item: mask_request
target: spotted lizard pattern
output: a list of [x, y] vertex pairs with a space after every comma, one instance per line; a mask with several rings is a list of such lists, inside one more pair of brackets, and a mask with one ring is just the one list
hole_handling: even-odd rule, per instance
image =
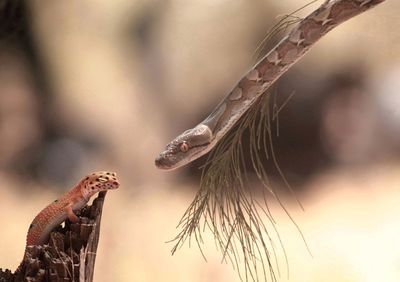
[[104, 171], [100, 172], [95, 172], [84, 177], [77, 185], [43, 209], [34, 219], [30, 225], [27, 235], [26, 242], [26, 246], [41, 245], [47, 243], [51, 231], [68, 218], [70, 222], [77, 223], [79, 220], [75, 213], [86, 205], [92, 196], [99, 192], [104, 191], [117, 189], [120, 185], [115, 173]]

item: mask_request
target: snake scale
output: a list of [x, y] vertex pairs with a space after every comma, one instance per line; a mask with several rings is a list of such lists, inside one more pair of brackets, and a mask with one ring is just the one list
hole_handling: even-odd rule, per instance
[[187, 130], [170, 142], [162, 152], [156, 157], [155, 163], [158, 168], [168, 170], [175, 169], [189, 163], [210, 151], [238, 121], [243, 114], [247, 111], [261, 95], [307, 52], [314, 43], [335, 27], [349, 19], [375, 6], [385, 0], [336, 0], [332, 1], [326, 1], [316, 10], [303, 19], [268, 53], [237, 83], [233, 89], [217, 106], [207, 118], [191, 129]]

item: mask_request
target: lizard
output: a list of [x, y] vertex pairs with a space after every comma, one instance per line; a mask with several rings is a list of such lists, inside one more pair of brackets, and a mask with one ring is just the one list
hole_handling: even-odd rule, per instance
[[[86, 176], [71, 189], [46, 207], [37, 214], [30, 225], [27, 233], [24, 259], [25, 259], [27, 247], [34, 245], [42, 245], [48, 242], [51, 231], [56, 227], [67, 219], [73, 223], [77, 223], [79, 220], [75, 212], [83, 208], [88, 202], [92, 196], [99, 192], [104, 191], [117, 189], [120, 184], [116, 177], [116, 173], [104, 171], [95, 172]], [[17, 269], [17, 271], [21, 268], [22, 262]]]

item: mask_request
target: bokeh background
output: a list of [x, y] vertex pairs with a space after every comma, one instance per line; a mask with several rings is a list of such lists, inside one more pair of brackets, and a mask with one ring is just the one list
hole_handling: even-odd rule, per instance
[[[173, 256], [169, 253], [174, 244], [165, 243], [177, 234], [176, 225], [196, 193], [199, 183], [199, 163], [171, 172], [158, 171], [154, 165], [154, 157], [176, 135], [200, 122], [256, 60], [255, 50], [279, 15], [285, 15], [308, 1], [157, 0], [135, 1], [67, 1], [34, 0], [28, 1], [1, 1], [0, 6], [0, 196], [0, 267], [15, 269], [22, 258], [27, 227], [37, 212], [73, 185], [85, 174], [97, 170], [117, 171], [122, 185], [120, 190], [109, 193], [105, 205], [94, 281], [240, 281], [230, 264], [221, 263], [221, 254], [217, 252], [210, 232], [205, 232], [206, 263], [196, 246], [186, 244]], [[290, 272], [286, 274], [284, 258], [280, 281], [400, 281], [400, 146], [400, 1], [389, 0], [374, 9], [343, 24], [321, 40], [276, 86], [279, 95], [295, 95], [281, 112], [279, 123], [280, 136], [275, 140], [276, 154], [282, 168], [304, 207], [303, 212], [290, 194], [283, 202], [301, 229], [312, 252], [310, 256], [298, 232], [276, 203], [270, 203], [288, 256]], [[305, 15], [321, 3], [317, 3], [298, 14]]]

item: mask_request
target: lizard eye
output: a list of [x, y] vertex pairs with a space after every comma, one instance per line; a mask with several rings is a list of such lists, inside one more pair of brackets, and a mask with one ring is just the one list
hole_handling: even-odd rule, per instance
[[103, 182], [101, 183], [107, 182], [107, 179], [104, 177], [100, 176], [98, 179], [98, 181]]
[[183, 142], [180, 146], [180, 151], [184, 153], [186, 153], [189, 149], [189, 145], [185, 142]]

